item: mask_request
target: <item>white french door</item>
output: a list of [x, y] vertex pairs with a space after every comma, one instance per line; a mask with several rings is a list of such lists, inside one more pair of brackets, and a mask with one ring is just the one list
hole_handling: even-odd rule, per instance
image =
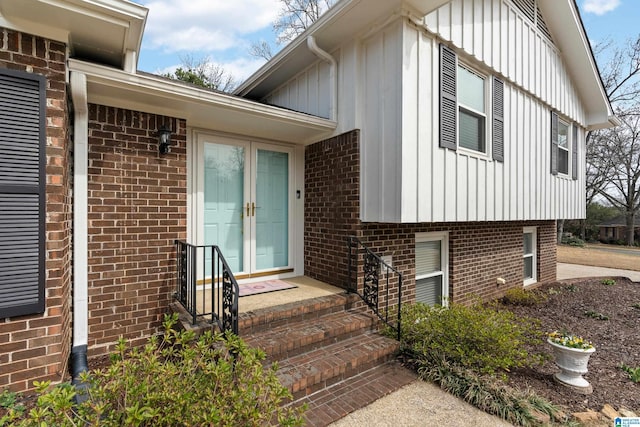
[[218, 245], [234, 274], [238, 275], [283, 270], [291, 267], [291, 226], [292, 150], [288, 147], [269, 144], [242, 141], [199, 135], [197, 147], [197, 168], [196, 189], [198, 196], [196, 222], [196, 240], [199, 245]]

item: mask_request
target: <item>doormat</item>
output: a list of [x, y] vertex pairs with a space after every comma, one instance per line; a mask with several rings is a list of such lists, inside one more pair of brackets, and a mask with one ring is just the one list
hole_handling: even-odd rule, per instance
[[239, 295], [240, 297], [283, 290], [294, 288], [298, 287], [287, 282], [280, 280], [268, 280], [259, 282], [244, 284], [239, 285]]

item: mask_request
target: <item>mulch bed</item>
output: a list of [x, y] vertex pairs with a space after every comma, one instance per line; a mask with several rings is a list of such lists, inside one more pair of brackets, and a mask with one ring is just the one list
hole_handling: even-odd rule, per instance
[[[551, 359], [537, 368], [512, 371], [508, 376], [509, 383], [523, 390], [531, 389], [555, 404], [563, 406], [572, 413], [590, 409], [598, 411], [607, 403], [617, 408], [624, 407], [640, 413], [640, 383], [633, 383], [619, 366], [623, 363], [634, 368], [640, 366], [640, 308], [633, 307], [640, 304], [640, 284], [621, 278], [615, 278], [615, 285], [607, 286], [599, 278], [564, 281], [540, 287], [536, 290], [548, 296], [547, 301], [533, 306], [507, 306], [518, 315], [539, 319], [544, 331], [564, 330], [591, 340], [597, 351], [591, 356], [588, 367], [589, 371], [584, 377], [593, 385], [593, 394], [583, 395], [555, 382], [552, 375], [559, 371]], [[544, 341], [534, 346], [534, 351], [550, 353], [550, 346]], [[610, 320], [601, 320], [588, 316], [585, 312], [593, 312], [607, 316]]]

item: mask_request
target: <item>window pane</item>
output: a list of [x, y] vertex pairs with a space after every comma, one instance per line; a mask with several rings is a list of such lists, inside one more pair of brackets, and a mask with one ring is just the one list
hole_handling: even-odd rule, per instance
[[442, 305], [442, 275], [428, 278], [416, 280], [416, 301], [431, 305]]
[[533, 237], [532, 233], [525, 233], [524, 236], [524, 243], [523, 247], [525, 256], [526, 255], [532, 253], [532, 243]]
[[569, 128], [567, 124], [561, 121], [559, 121], [558, 126], [558, 145], [561, 147], [568, 148], [568, 134]]
[[564, 174], [568, 174], [568, 168], [569, 154], [568, 150], [563, 149], [559, 147], [558, 154], [558, 172]]
[[485, 101], [484, 78], [459, 65], [457, 76], [457, 92], [458, 102], [471, 109], [484, 113], [485, 111]]
[[533, 278], [533, 256], [529, 256], [524, 258], [524, 276], [525, 280]]
[[481, 152], [485, 152], [484, 141], [484, 137], [485, 133], [484, 128], [484, 117], [478, 116], [462, 109], [460, 109], [459, 120], [459, 146]]
[[415, 256], [416, 260], [416, 276], [419, 276], [433, 273], [441, 270], [441, 241], [436, 241], [416, 242]]

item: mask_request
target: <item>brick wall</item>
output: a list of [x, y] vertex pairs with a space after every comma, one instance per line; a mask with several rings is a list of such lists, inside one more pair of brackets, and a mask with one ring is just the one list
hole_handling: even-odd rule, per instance
[[71, 166], [71, 143], [69, 139], [65, 75], [66, 65], [66, 46], [60, 43], [6, 29], [0, 27], [0, 67], [31, 72], [43, 75], [47, 78], [46, 132], [47, 136], [46, 149], [47, 164], [46, 169], [46, 297], [44, 314], [6, 319], [0, 319], [0, 389], [7, 386], [16, 391], [21, 391], [31, 388], [34, 380], [60, 380], [65, 376], [71, 344], [71, 314], [70, 310], [71, 280], [71, 225], [72, 217], [71, 194], [72, 175]]
[[[347, 286], [347, 253], [346, 236], [356, 235], [379, 256], [392, 256], [392, 265], [404, 275], [403, 302], [415, 301], [415, 233], [449, 231], [449, 301], [468, 304], [478, 297], [489, 299], [500, 297], [509, 288], [523, 286], [523, 226], [536, 226], [538, 231], [538, 282], [554, 282], [556, 275], [555, 221], [476, 222], [411, 224], [362, 223], [359, 218], [359, 133], [355, 131], [306, 147], [305, 159], [305, 275], [342, 287]], [[390, 288], [388, 297], [391, 303], [397, 300], [397, 291]], [[498, 277], [505, 279], [506, 284], [497, 286]], [[381, 290], [386, 294], [383, 282]]]
[[341, 287], [347, 287], [347, 236], [359, 234], [359, 131], [355, 130], [306, 147], [305, 154], [304, 250], [305, 275]]
[[557, 257], [557, 230], [555, 221], [546, 221], [542, 222], [537, 222], [530, 224], [537, 226], [537, 246], [538, 264], [537, 277], [539, 283], [544, 283], [551, 282], [556, 280]]
[[[96, 105], [89, 105], [89, 174], [88, 178], [89, 204], [88, 222], [89, 306], [89, 357], [103, 354], [111, 350], [118, 337], [122, 335], [135, 345], [144, 343], [146, 338], [156, 332], [170, 301], [173, 290], [172, 278], [175, 270], [175, 252], [174, 239], [186, 239], [186, 124], [184, 120]], [[172, 130], [172, 151], [164, 156], [158, 153], [157, 129], [164, 123]]]

